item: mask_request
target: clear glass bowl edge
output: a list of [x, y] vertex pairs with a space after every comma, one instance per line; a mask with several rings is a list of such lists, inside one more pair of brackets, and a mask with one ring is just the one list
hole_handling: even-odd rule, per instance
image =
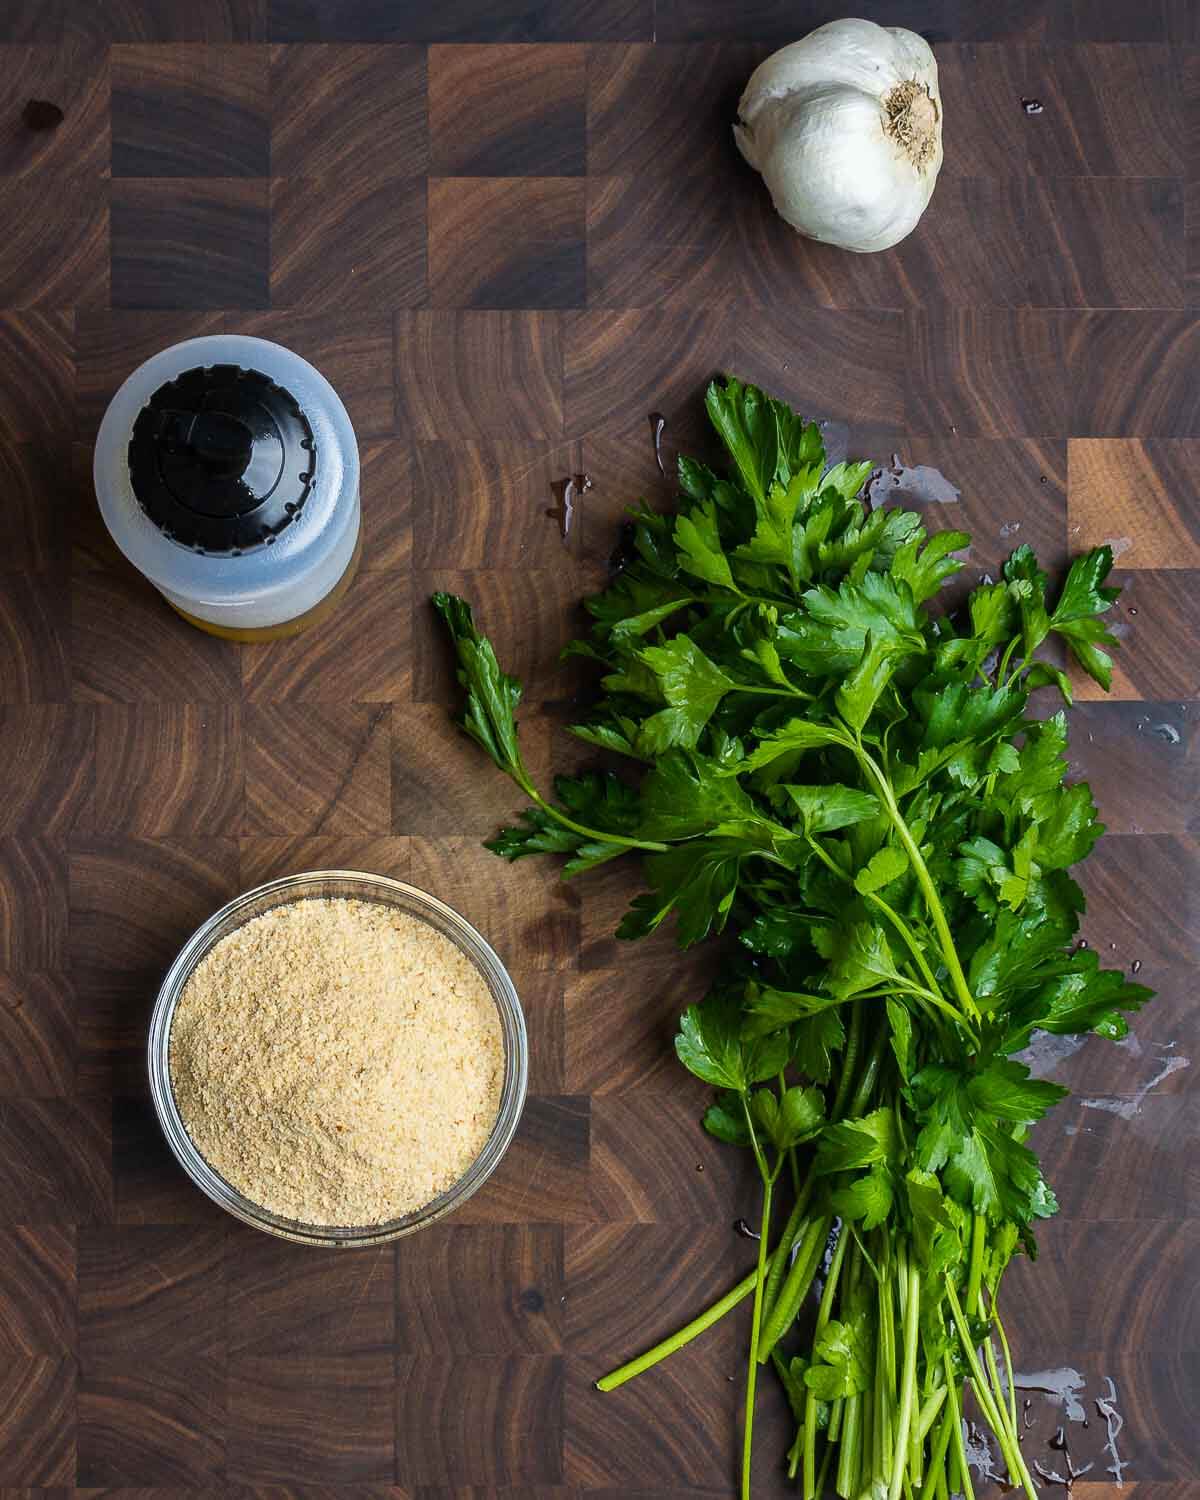
[[[389, 877], [359, 871], [334, 869], [306, 872], [269, 881], [234, 898], [203, 923], [181, 948], [164, 977], [153, 1007], [147, 1042], [147, 1061], [153, 1105], [170, 1150], [193, 1183], [220, 1207], [247, 1224], [293, 1242], [327, 1248], [359, 1248], [398, 1239], [439, 1220], [465, 1202], [490, 1176], [512, 1141], [525, 1101], [528, 1077], [528, 1039], [520, 1001], [508, 972], [486, 939], [457, 912], [425, 891]], [[171, 1025], [180, 994], [193, 969], [217, 941], [257, 915], [292, 900], [330, 896], [370, 900], [383, 902], [423, 919], [450, 938], [473, 960], [484, 976], [498, 1009], [505, 1050], [505, 1074], [497, 1120], [482, 1151], [461, 1179], [427, 1205], [399, 1219], [371, 1226], [339, 1227], [309, 1225], [281, 1217], [248, 1200], [212, 1169], [191, 1141], [178, 1110], [170, 1084], [169, 1051]]]

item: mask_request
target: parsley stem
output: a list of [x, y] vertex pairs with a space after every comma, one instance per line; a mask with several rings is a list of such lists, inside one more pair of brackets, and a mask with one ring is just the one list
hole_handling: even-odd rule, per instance
[[760, 1173], [765, 1185], [773, 1184], [776, 1173], [770, 1172], [756, 1134], [750, 1109], [748, 1095], [743, 1091], [740, 1097], [745, 1120], [749, 1134], [749, 1139]]
[[951, 1278], [947, 1275], [945, 1281], [946, 1289], [961, 1346], [969, 1368], [976, 1398], [984, 1417], [995, 1435], [1011, 1479], [1022, 1484], [1031, 1500], [1037, 1500], [1037, 1494], [1016, 1445], [1015, 1435], [1010, 1432], [1006, 1416], [998, 1408], [989, 1383], [984, 1373]]
[[866, 899], [884, 914], [893, 925], [909, 950], [930, 992], [940, 995], [940, 987], [924, 955], [923, 950], [908, 925], [890, 905], [875, 893], [870, 893]]
[[1015, 1379], [1010, 1349], [1003, 1324], [996, 1309], [995, 1296], [992, 1297], [991, 1319], [997, 1329], [1004, 1359], [1009, 1401], [1009, 1413], [1011, 1425], [1014, 1433], [1019, 1432], [1019, 1419], [1017, 1413]]
[[879, 1026], [874, 1036], [848, 1109], [848, 1118], [856, 1118], [861, 1114], [872, 1094], [887, 1046], [889, 1035], [887, 1026]]
[[[989, 1327], [984, 1347], [997, 1410], [1008, 1437], [1006, 1460], [1010, 1470], [1010, 1477], [1028, 1489], [1032, 1487], [1032, 1481], [1019, 1446], [1019, 1419], [1017, 1415], [1015, 1388], [1011, 1358], [1008, 1342], [993, 1302], [991, 1313], [988, 1315], [981, 1290], [978, 1305], [979, 1317], [988, 1319]], [[1001, 1380], [991, 1336], [991, 1324], [997, 1328], [1001, 1340], [1007, 1379]]]
[[935, 1492], [936, 1500], [950, 1500], [950, 1492], [947, 1479], [946, 1467], [944, 1463], [938, 1470], [936, 1488]]
[[877, 1407], [875, 1475], [885, 1480], [888, 1474], [893, 1441], [893, 1406], [896, 1388], [896, 1356], [891, 1267], [886, 1263], [887, 1241], [880, 1262], [883, 1272], [877, 1284], [878, 1317], [877, 1360], [875, 1391]]
[[1011, 1442], [1013, 1435], [1003, 1385], [1000, 1378], [990, 1327], [989, 1327], [983, 1346], [986, 1358], [988, 1376], [997, 1413], [1000, 1418], [1003, 1431], [1008, 1434]]
[[[1005, 673], [1013, 652], [1021, 640], [1021, 636], [1014, 636], [1010, 641], [1000, 660], [996, 674], [996, 687], [1000, 688], [1004, 686]], [[1020, 670], [1019, 666], [1016, 670]]]
[[895, 799], [890, 782], [863, 747], [861, 738], [857, 741], [855, 753], [863, 769], [876, 786], [901, 843], [907, 852], [939, 940], [939, 944], [958, 999], [966, 1015], [975, 1020], [979, 1020], [979, 1012], [974, 1002], [954, 944], [948, 921], [925, 862]]
[[[959, 1488], [966, 1500], [974, 1500], [974, 1493], [965, 1451], [962, 1428], [961, 1405], [958, 1380], [953, 1367], [948, 1350], [944, 1356], [944, 1365], [948, 1386], [948, 1390], [951, 1448], [957, 1475], [949, 1479], [948, 1486], [951, 1492]], [[956, 1476], [959, 1484], [953, 1481]]]
[[726, 690], [727, 693], [744, 693], [769, 695], [801, 699], [807, 701], [815, 701], [815, 695], [791, 687], [787, 688], [742, 684], [735, 684]]
[[791, 1247], [799, 1238], [805, 1223], [805, 1215], [815, 1179], [811, 1174], [805, 1181], [796, 1198], [776, 1251], [773, 1255], [764, 1295], [767, 1311], [774, 1305], [788, 1268], [788, 1253]]
[[853, 885], [853, 877], [836, 863], [816, 838], [811, 833], [805, 836], [812, 850], [817, 856], [835, 876], [846, 884]]
[[830, 1215], [820, 1215], [808, 1224], [803, 1238], [773, 1305], [768, 1311], [759, 1344], [759, 1359], [765, 1361], [774, 1347], [794, 1322], [815, 1277], [832, 1223]]
[[593, 829], [577, 823], [544, 799], [527, 777], [513, 772], [513, 779], [533, 802], [564, 827], [584, 838], [648, 852], [667, 852], [670, 846], [664, 843], [630, 838], [616, 833]]
[[769, 1236], [773, 1188], [773, 1178], [764, 1175], [762, 1213], [757, 1265], [754, 1278], [754, 1299], [745, 1401], [742, 1465], [742, 1500], [751, 1500], [751, 1480], [752, 1446], [757, 1372], [759, 1361], [759, 1340], [762, 1316], [762, 1296], [767, 1266], [767, 1244]]
[[862, 1037], [864, 1003], [861, 999], [852, 1002], [850, 1020], [843, 1060], [842, 1072], [829, 1118], [832, 1122], [842, 1118], [858, 1060]]
[[916, 1264], [909, 1264], [902, 1273], [908, 1277], [903, 1309], [904, 1345], [900, 1392], [900, 1403], [889, 1491], [889, 1500], [898, 1500], [909, 1456], [909, 1439], [915, 1400], [917, 1352], [918, 1346], [920, 1275]]
[[803, 1442], [803, 1430], [802, 1426], [797, 1429], [796, 1436], [787, 1456], [787, 1475], [790, 1480], [795, 1480], [800, 1461]]
[[[699, 1336], [742, 1302], [756, 1287], [758, 1271], [753, 1269], [727, 1293], [694, 1319], [641, 1355], [612, 1371], [595, 1382], [597, 1389], [606, 1393], [614, 1390], [658, 1363]], [[781, 1243], [775, 1254], [786, 1253]]]
[[918, 1420], [917, 1431], [918, 1439], [923, 1443], [927, 1437], [945, 1402], [947, 1392], [946, 1387], [942, 1385], [929, 1395], [921, 1406]]
[[[741, 1303], [755, 1289], [758, 1271], [752, 1270], [723, 1296], [677, 1331], [642, 1354], [607, 1374], [596, 1382], [597, 1389], [606, 1392], [612, 1391], [658, 1363], [702, 1334]], [[779, 1266], [781, 1277], [801, 1226], [812, 1179], [810, 1178], [784, 1233], [768, 1260], [772, 1272]]]
[[977, 1312], [979, 1304], [986, 1230], [986, 1218], [977, 1212], [973, 1217], [972, 1235], [966, 1295], [966, 1306], [973, 1315]]
[[825, 1493], [827, 1478], [830, 1467], [835, 1445], [832, 1440], [827, 1440], [820, 1471], [816, 1480], [815, 1492], [817, 1496], [821, 1496]]
[[[810, 1389], [806, 1398], [804, 1422], [803, 1481], [804, 1500], [816, 1500], [818, 1493], [815, 1472], [815, 1456], [817, 1425], [817, 1401], [815, 1393]], [[845, 1232], [839, 1236], [822, 1293], [814, 1331], [814, 1342], [819, 1339], [830, 1319], [834, 1295], [840, 1276], [849, 1237]]]
[[[730, 619], [746, 608], [756, 605], [777, 609], [795, 609], [795, 602], [781, 595], [777, 598], [745, 593], [739, 589], [734, 589], [742, 600], [729, 614]], [[725, 594], [709, 594], [701, 596], [693, 596], [692, 603], [699, 599], [699, 602], [723, 604], [728, 603]]]
[[[956, 1419], [951, 1403], [941, 1422], [931, 1447], [927, 1475], [918, 1500], [932, 1500], [945, 1476], [946, 1458], [951, 1439], [951, 1425]], [[949, 1388], [943, 1385], [941, 1392], [944, 1398], [949, 1392]]]
[[853, 1500], [857, 1494], [860, 1439], [860, 1409], [862, 1397], [858, 1394], [852, 1394], [846, 1398], [839, 1448], [839, 1460], [835, 1484], [836, 1492], [844, 1500]]

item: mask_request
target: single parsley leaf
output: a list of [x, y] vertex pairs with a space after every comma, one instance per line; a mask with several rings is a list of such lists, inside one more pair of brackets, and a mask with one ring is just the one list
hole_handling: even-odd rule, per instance
[[1065, 624], [1104, 613], [1109, 610], [1119, 594], [1119, 590], [1102, 586], [1113, 565], [1112, 548], [1106, 544], [1074, 559], [1051, 618], [1054, 629], [1060, 629]]
[[786, 1150], [816, 1135], [824, 1124], [825, 1108], [823, 1093], [816, 1087], [797, 1087], [787, 1088], [781, 1097], [769, 1089], [760, 1089], [751, 1094], [751, 1110], [756, 1122], [760, 1126], [777, 1150]]
[[895, 1154], [897, 1143], [894, 1114], [890, 1108], [880, 1108], [863, 1117], [828, 1125], [821, 1136], [814, 1170], [822, 1175], [865, 1167], [888, 1160]]
[[1016, 603], [1008, 586], [1004, 583], [979, 585], [970, 595], [969, 612], [974, 637], [988, 647], [996, 647], [1010, 639], [1016, 627], [1018, 616]]
[[747, 493], [761, 506], [773, 482], [786, 487], [795, 471], [824, 458], [819, 432], [813, 423], [806, 423], [784, 403], [775, 400], [757, 388], [729, 376], [723, 387], [713, 381], [706, 392], [706, 405], [711, 422], [727, 448]]
[[821, 1400], [832, 1401], [867, 1391], [870, 1381], [870, 1372], [874, 1355], [867, 1314], [865, 1310], [857, 1312], [849, 1321], [831, 1319], [816, 1339], [813, 1349], [814, 1362], [804, 1374], [804, 1381], [810, 1391]]
[[827, 985], [831, 993], [841, 1001], [901, 979], [883, 929], [869, 923], [857, 923], [851, 928], [848, 938], [840, 942], [832, 957]]
[[880, 810], [879, 801], [873, 794], [836, 783], [820, 785], [800, 785], [788, 783], [779, 786], [778, 791], [785, 795], [797, 813], [805, 834], [815, 835], [847, 827], [877, 816]]
[[523, 811], [520, 825], [504, 827], [492, 839], [484, 841], [484, 847], [510, 861], [533, 854], [554, 853], [568, 856], [562, 871], [564, 878], [583, 873], [629, 852], [629, 846], [581, 836], [565, 828], [541, 808], [534, 807]]
[[740, 767], [739, 771], [758, 771], [769, 766], [782, 756], [802, 753], [825, 746], [848, 744], [845, 732], [833, 725], [821, 724], [798, 718], [793, 718], [763, 736], [757, 749], [750, 753]]
[[835, 703], [841, 717], [853, 730], [862, 731], [898, 665], [899, 644], [893, 637], [874, 638], [868, 633], [862, 658], [859, 663], [836, 690]]
[[803, 1075], [819, 1084], [828, 1083], [832, 1074], [833, 1056], [845, 1046], [845, 1028], [837, 1009], [827, 1009], [796, 1023], [792, 1029], [792, 1053], [794, 1064]]
[[711, 502], [703, 502], [687, 514], [682, 514], [676, 519], [674, 535], [679, 552], [679, 565], [683, 570], [704, 581], [736, 592], [735, 586], [729, 563], [723, 549], [719, 533], [715, 507]]
[[759, 636], [753, 640], [751, 645], [742, 649], [741, 656], [759, 670], [771, 685], [791, 688], [791, 683], [785, 672], [777, 649], [773, 641], [764, 636]]
[[917, 687], [914, 696], [926, 722], [923, 743], [926, 748], [938, 749], [967, 742], [982, 743], [1007, 730], [1018, 720], [1025, 704], [1025, 695], [1013, 689], [974, 688], [962, 682], [952, 682], [942, 685]]
[[953, 867], [955, 882], [963, 893], [974, 898], [983, 911], [993, 914], [997, 908], [996, 893], [1010, 874], [1006, 852], [993, 842], [979, 834], [960, 844], [958, 857]]
[[687, 1069], [706, 1082], [740, 1095], [746, 1092], [750, 1085], [777, 1074], [787, 1059], [787, 1039], [774, 1037], [744, 1041], [740, 1032], [740, 1000], [735, 990], [715, 989], [698, 1004], [687, 1007], [680, 1019], [680, 1029], [675, 1042], [677, 1056]]
[[746, 1001], [746, 1035], [759, 1035], [780, 1030], [796, 1021], [802, 1021], [842, 1002], [828, 994], [785, 991], [752, 983], [747, 986]]
[[1051, 627], [1045, 599], [1047, 576], [1038, 566], [1032, 548], [1025, 544], [1014, 552], [1004, 566], [1004, 576], [1020, 617], [1023, 649], [1027, 658], [1031, 656], [1048, 634]]
[[836, 1190], [832, 1196], [833, 1207], [839, 1215], [848, 1220], [860, 1221], [864, 1230], [870, 1230], [883, 1223], [891, 1213], [894, 1197], [890, 1173], [882, 1163], [875, 1163], [868, 1171], [856, 1177], [848, 1184]]
[[908, 855], [899, 846], [886, 845], [873, 854], [867, 865], [858, 871], [854, 881], [855, 889], [864, 895], [879, 891], [907, 872], [909, 865]]
[[751, 1141], [740, 1094], [724, 1089], [716, 1102], [709, 1106], [703, 1118], [703, 1125], [707, 1132], [723, 1142], [737, 1146], [750, 1147]]
[[623, 616], [611, 626], [611, 637], [614, 643], [623, 643], [643, 636], [693, 601], [693, 596], [685, 595], [655, 605], [639, 614]]
[[909, 651], [923, 651], [926, 644], [911, 591], [906, 583], [894, 581], [884, 574], [867, 572], [860, 582], [842, 582], [837, 590], [824, 586], [807, 590], [803, 597], [810, 618], [832, 634], [837, 644], [850, 647], [861, 655], [869, 637], [878, 642], [889, 641]]
[[1150, 989], [1126, 979], [1120, 971], [1100, 969], [1097, 953], [1089, 949], [1060, 957], [1060, 961], [1041, 986], [1024, 995], [1010, 1008], [1008, 1026], [1001, 1048], [1007, 1054], [1025, 1047], [1035, 1029], [1061, 1034], [1080, 1033], [1096, 1030], [1117, 1039], [1128, 1031], [1123, 1012], [1137, 1012], [1152, 996]]
[[937, 1175], [913, 1167], [906, 1175], [904, 1185], [918, 1262], [927, 1276], [934, 1277], [957, 1264], [962, 1258], [963, 1248], [956, 1215], [960, 1213], [957, 1205], [944, 1197]]
[[943, 530], [924, 542], [923, 534], [912, 538], [898, 549], [891, 563], [891, 576], [907, 584], [915, 600], [920, 603], [934, 596], [945, 581], [961, 570], [963, 564], [949, 554], [969, 547], [971, 538], [967, 533]]
[[702, 731], [726, 692], [734, 685], [733, 680], [720, 670], [688, 636], [681, 635], [664, 645], [644, 648], [637, 660], [653, 674], [669, 708], [645, 720], [638, 735], [638, 745], [659, 753], [677, 744], [694, 749]]
[[1088, 675], [1107, 691], [1111, 689], [1113, 661], [1110, 655], [1100, 646], [1116, 649], [1119, 643], [1110, 630], [1099, 620], [1089, 619], [1070, 622], [1056, 627], [1057, 633], [1065, 638], [1072, 656]]
[[757, 815], [754, 803], [736, 779], [722, 775], [712, 761], [693, 752], [672, 749], [659, 756], [641, 788], [641, 832], [650, 839], [685, 839], [710, 830], [714, 825], [738, 819], [752, 819]]
[[[1074, 701], [1072, 684], [1069, 675], [1059, 667], [1043, 660], [1036, 660], [1030, 667], [1023, 679], [1026, 690], [1031, 693], [1044, 686], [1055, 686], [1066, 704], [1070, 706]], [[1105, 683], [1106, 688], [1111, 684]]]
[[821, 480], [822, 494], [831, 489], [847, 502], [854, 501], [874, 469], [874, 465], [867, 461], [854, 462], [843, 462], [833, 466], [827, 470]]
[[1086, 856], [1103, 831], [1103, 826], [1096, 820], [1096, 809], [1087, 783], [1077, 783], [1047, 795], [1044, 801], [1037, 809], [1040, 815], [1036, 835], [1036, 855], [1039, 866], [1044, 869], [1066, 869]]
[[598, 748], [637, 759], [646, 759], [634, 746], [637, 729], [635, 722], [623, 715], [608, 723], [601, 722], [569, 726], [569, 732], [577, 738]]
[[583, 824], [592, 831], [585, 835], [563, 825], [554, 812], [535, 806], [522, 812], [520, 825], [504, 828], [484, 846], [511, 861], [535, 853], [557, 853], [569, 856], [563, 870], [564, 877], [577, 875], [630, 851], [627, 844], [604, 841], [603, 833], [626, 835], [635, 832], [640, 816], [639, 793], [610, 772], [592, 773], [575, 777], [557, 776], [554, 785], [560, 809], [573, 821]]
[[892, 1048], [902, 1080], [906, 1081], [913, 1075], [915, 1061], [913, 1020], [908, 1010], [899, 1000], [888, 997], [885, 1003], [890, 1028]]
[[460, 598], [444, 591], [433, 594], [432, 602], [450, 632], [458, 658], [458, 680], [467, 693], [467, 700], [459, 721], [462, 727], [489, 755], [500, 768], [518, 780], [524, 776], [517, 736], [515, 714], [522, 692], [520, 683], [500, 669], [491, 642], [476, 629], [470, 606]]
[[741, 837], [708, 837], [679, 845], [662, 854], [650, 854], [645, 861], [645, 871], [654, 893], [637, 897], [617, 930], [618, 939], [637, 939], [655, 930], [670, 912], [676, 911], [678, 918], [678, 941], [685, 948], [714, 932], [724, 930], [740, 878], [742, 863], [755, 849]]
[[801, 908], [772, 905], [756, 914], [738, 934], [739, 942], [751, 951], [778, 958], [791, 954], [796, 947], [807, 944], [807, 929], [811, 914]]
[[1026, 1065], [1010, 1060], [994, 1060], [984, 1070], [973, 1075], [967, 1085], [967, 1094], [973, 1107], [981, 1113], [997, 1118], [1022, 1123], [1031, 1123], [1039, 1119], [1069, 1091], [1064, 1087], [1049, 1081], [1033, 1079]]

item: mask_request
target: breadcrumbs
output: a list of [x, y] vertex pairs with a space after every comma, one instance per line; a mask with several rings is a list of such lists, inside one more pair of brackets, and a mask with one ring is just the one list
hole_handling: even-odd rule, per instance
[[186, 1130], [207, 1162], [247, 1199], [279, 1215], [313, 1225], [348, 1227], [386, 1222], [421, 1207], [457, 1181], [480, 1153], [497, 1119], [504, 1072], [503, 1040], [496, 1006], [483, 975], [448, 937], [408, 914], [369, 900], [303, 899], [271, 910], [219, 941], [197, 966], [180, 996], [171, 1031], [169, 1058], [173, 1092]]

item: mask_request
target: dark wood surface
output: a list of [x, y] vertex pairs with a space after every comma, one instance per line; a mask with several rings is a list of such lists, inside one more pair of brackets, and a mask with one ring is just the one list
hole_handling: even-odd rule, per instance
[[[702, 982], [703, 957], [680, 960], [664, 935], [629, 951], [610, 936], [634, 877], [614, 868], [565, 888], [548, 865], [503, 866], [478, 844], [515, 807], [510, 788], [448, 725], [452, 686], [425, 600], [435, 586], [470, 594], [505, 658], [528, 683], [527, 759], [540, 776], [582, 759], [560, 732], [579, 681], [556, 661], [581, 595], [602, 581], [622, 508], [641, 493], [661, 501], [646, 414], [668, 413], [667, 448], [702, 440], [697, 393], [711, 372], [729, 368], [850, 429], [855, 451], [941, 465], [964, 493], [934, 519], [974, 531], [973, 574], [1027, 539], [1053, 564], [1109, 538], [1120, 553], [1122, 655], [1111, 700], [1086, 692], [1074, 718], [1072, 762], [1093, 781], [1111, 833], [1086, 871], [1089, 940], [1162, 992], [1122, 1050], [1090, 1042], [1060, 1069], [1083, 1099], [1123, 1099], [1131, 1117], [1069, 1101], [1038, 1137], [1065, 1212], [1041, 1231], [1042, 1262], [1012, 1272], [1007, 1305], [1022, 1368], [1069, 1365], [1118, 1387], [1135, 1500], [1194, 1500], [1200, 1493], [1200, 1067], [1163, 1069], [1198, 1050], [1200, 642], [1200, 284], [1199, 280], [1200, 7], [1188, 0], [866, 0], [852, 9], [936, 39], [947, 120], [945, 173], [918, 232], [891, 254], [855, 258], [802, 242], [784, 229], [731, 147], [729, 117], [753, 63], [839, 8], [816, 0], [5, 0], [0, 6], [0, 1427], [3, 1496], [111, 1488], [149, 1493], [567, 1500], [729, 1495], [746, 1329], [736, 1318], [654, 1375], [605, 1398], [589, 1382], [727, 1285], [751, 1258], [730, 1224], [753, 1200], [736, 1161], [696, 1128], [700, 1099], [667, 1052], [675, 1014]], [[280, 1245], [226, 1220], [174, 1168], [152, 1117], [142, 1063], [145, 1019], [163, 968], [191, 929], [236, 891], [276, 874], [333, 863], [392, 873], [435, 891], [481, 926], [513, 969], [531, 1022], [532, 1092], [518, 1139], [492, 1183], [448, 1223], [392, 1248], [335, 1256]], [[114, 555], [90, 497], [90, 446], [109, 396], [137, 362], [172, 341], [222, 328], [271, 336], [316, 361], [345, 397], [362, 442], [366, 546], [362, 573], [331, 624], [295, 642], [240, 648], [189, 630]], [[553, 481], [582, 468], [595, 478], [565, 546], [548, 511]], [[760, 1492], [781, 1493], [782, 1413], [765, 1395]], [[58, 129], [34, 134], [21, 121], [29, 98], [63, 108]], [[1077, 1446], [1097, 1458], [1096, 1420]]]

